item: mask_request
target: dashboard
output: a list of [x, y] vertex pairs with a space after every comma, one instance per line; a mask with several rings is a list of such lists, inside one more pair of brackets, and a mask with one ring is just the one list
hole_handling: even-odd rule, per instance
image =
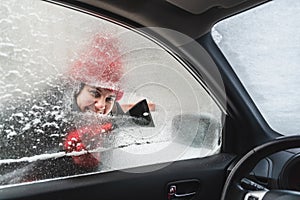
[[260, 161], [244, 181], [243, 185], [245, 189], [256, 189], [258, 190], [263, 188], [268, 189], [283, 189], [300, 191], [300, 149], [299, 148], [295, 149], [291, 149], [279, 152], [271, 155], [267, 157]]
[[295, 155], [288, 160], [283, 167], [283, 168], [279, 177], [279, 184], [280, 188], [287, 189], [295, 190], [300, 191], [300, 155], [299, 153]]

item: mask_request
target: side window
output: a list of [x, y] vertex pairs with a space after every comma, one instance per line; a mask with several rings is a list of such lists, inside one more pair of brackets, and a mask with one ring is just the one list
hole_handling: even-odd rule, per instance
[[101, 171], [124, 170], [135, 172], [134, 167], [209, 156], [219, 152], [221, 145], [222, 112], [202, 84], [183, 62], [164, 47], [135, 31], [109, 21], [45, 2], [29, 0], [14, 3], [8, 0], [3, 0], [1, 5], [0, 70], [1, 75], [0, 116], [0, 184], [4, 185], [29, 182]]

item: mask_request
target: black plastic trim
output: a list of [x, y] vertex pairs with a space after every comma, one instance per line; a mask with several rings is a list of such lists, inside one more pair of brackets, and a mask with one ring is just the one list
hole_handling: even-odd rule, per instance
[[223, 147], [224, 152], [233, 152], [241, 155], [258, 145], [262, 144], [282, 135], [272, 130], [268, 125], [253, 102], [228, 62], [218, 47], [213, 40], [211, 34], [209, 33], [198, 39], [199, 43], [205, 48], [218, 67], [223, 80], [226, 92], [227, 104], [227, 111], [228, 115], [225, 120], [224, 148]]
[[[141, 199], [146, 200], [161, 199], [165, 199], [165, 187], [169, 182], [174, 181], [192, 179], [198, 179], [201, 183], [201, 189], [199, 192], [199, 197], [205, 199], [208, 193], [214, 199], [219, 199], [226, 176], [225, 170], [235, 157], [229, 154], [219, 154], [210, 157], [198, 159], [179, 161], [172, 163], [166, 167], [152, 172], [144, 173], [130, 173], [121, 171], [117, 171], [87, 175], [76, 177], [31, 184], [0, 189], [0, 199], [20, 199], [24, 200], [28, 199], [32, 200], [63, 199], [84, 199], [88, 197], [88, 199], [104, 199], [108, 200], [119, 199]], [[142, 171], [143, 167], [147, 171], [153, 167], [157, 169], [159, 164], [152, 166], [140, 167], [138, 171]]]

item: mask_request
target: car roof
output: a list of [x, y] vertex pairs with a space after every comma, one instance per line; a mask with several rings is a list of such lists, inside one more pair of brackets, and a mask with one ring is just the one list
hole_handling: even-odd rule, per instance
[[121, 17], [126, 21], [134, 22], [142, 27], [157, 27], [169, 29], [177, 31], [195, 39], [200, 37], [209, 32], [214, 24], [220, 20], [237, 13], [271, 0], [193, 0], [109, 0], [79, 0], [75, 1], [71, 0], [53, 0], [56, 2], [63, 2], [75, 6], [84, 7], [90, 10], [97, 12], [101, 9], [109, 14], [114, 14], [119, 21]]

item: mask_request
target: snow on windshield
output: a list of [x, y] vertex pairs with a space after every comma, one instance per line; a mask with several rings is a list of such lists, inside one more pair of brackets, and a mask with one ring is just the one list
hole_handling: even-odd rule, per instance
[[299, 134], [300, 130], [299, 124], [300, 120], [299, 110], [300, 106], [299, 102], [300, 92], [298, 88], [300, 81], [299, 77], [300, 73], [299, 67], [300, 57], [300, 39], [299, 35], [300, 29], [300, 1], [288, 0], [275, 0], [249, 11], [225, 20], [219, 23], [214, 27], [213, 36], [215, 40], [222, 50], [232, 65], [235, 71], [248, 91], [262, 113], [266, 120], [273, 129], [285, 135]]

